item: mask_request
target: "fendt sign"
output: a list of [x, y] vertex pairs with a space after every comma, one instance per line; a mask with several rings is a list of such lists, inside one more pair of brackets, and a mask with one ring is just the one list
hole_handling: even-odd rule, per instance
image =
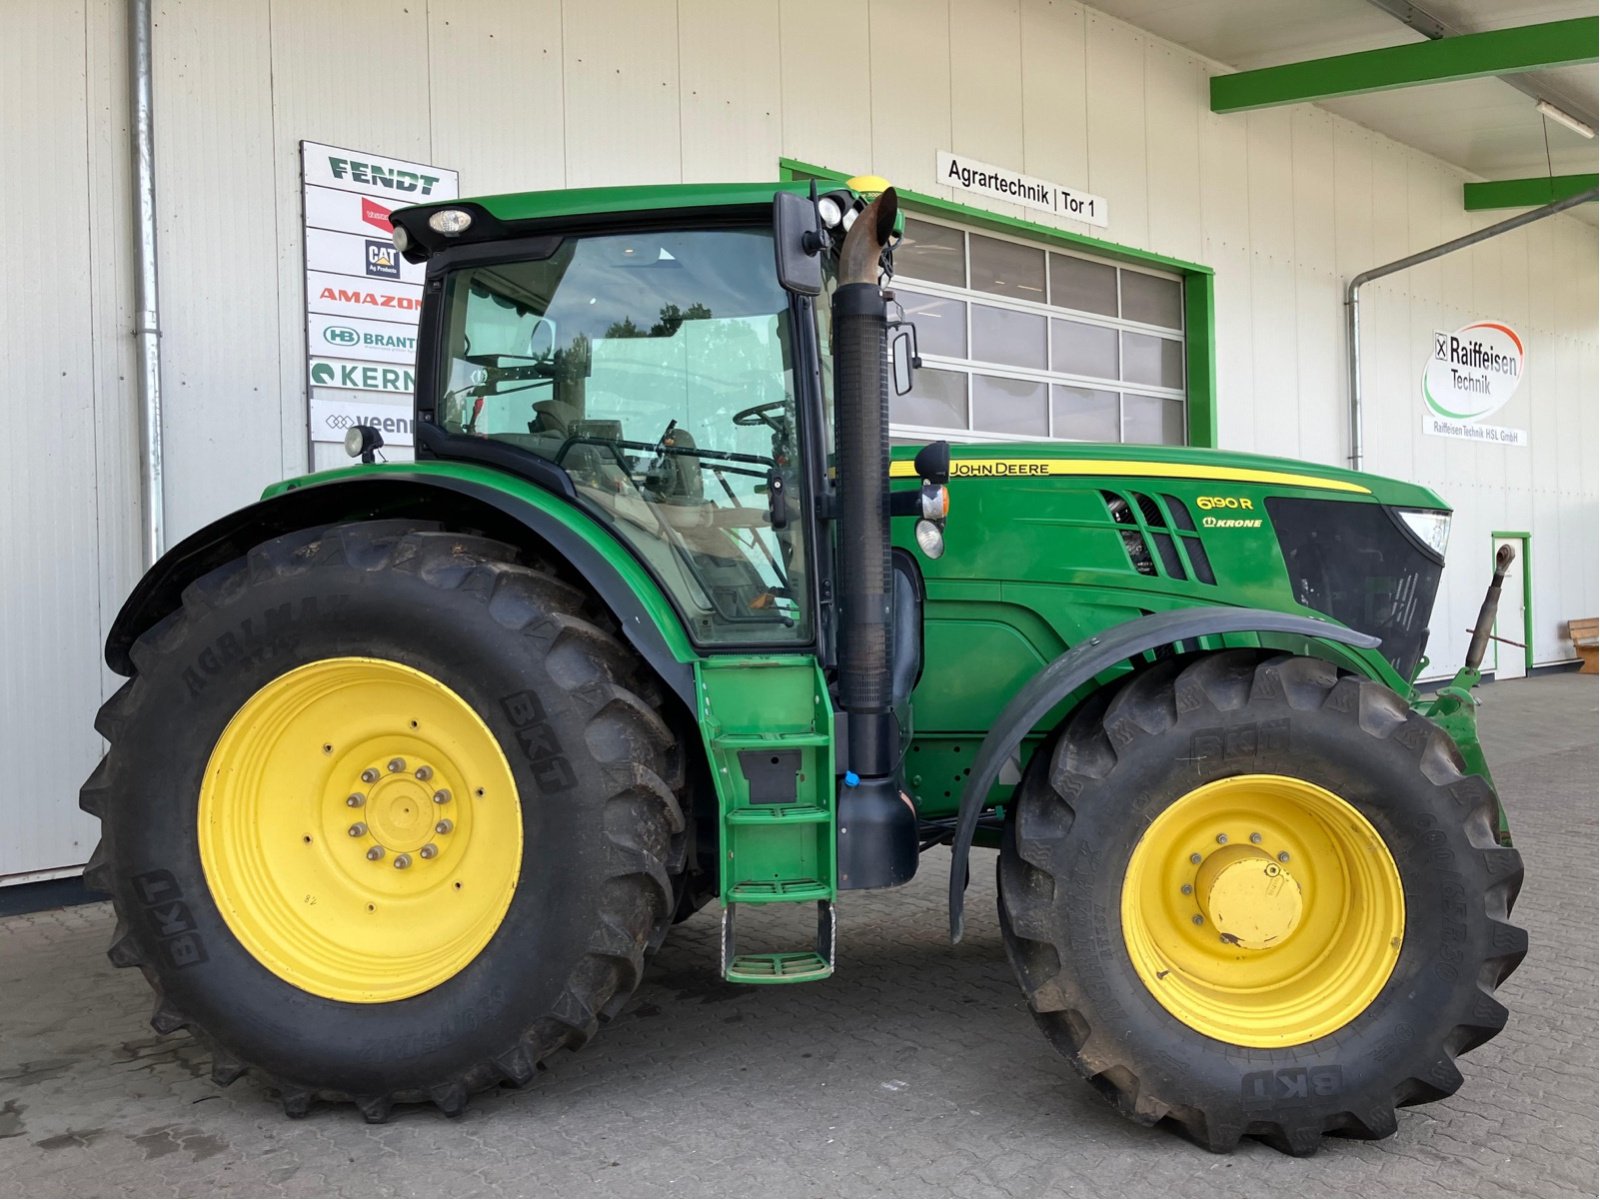
[[1522, 338], [1504, 322], [1484, 320], [1471, 323], [1453, 332], [1436, 331], [1433, 335], [1433, 349], [1423, 371], [1424, 431], [1431, 434], [1502, 445], [1527, 445], [1526, 431], [1482, 424], [1483, 420], [1505, 406], [1519, 389], [1526, 370], [1526, 352]]
[[458, 173], [443, 168], [302, 141], [309, 423], [312, 443], [340, 443], [351, 423], [375, 424], [391, 446], [409, 445], [417, 324], [421, 303], [422, 267], [404, 261], [392, 245], [390, 212], [405, 205], [454, 199], [458, 194]]

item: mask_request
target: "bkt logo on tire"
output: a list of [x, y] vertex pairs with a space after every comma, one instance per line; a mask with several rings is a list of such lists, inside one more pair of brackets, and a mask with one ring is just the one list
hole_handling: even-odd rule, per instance
[[347, 327], [335, 326], [329, 326], [324, 329], [323, 336], [328, 343], [341, 346], [350, 346], [357, 345], [360, 340], [360, 334], [355, 330]]

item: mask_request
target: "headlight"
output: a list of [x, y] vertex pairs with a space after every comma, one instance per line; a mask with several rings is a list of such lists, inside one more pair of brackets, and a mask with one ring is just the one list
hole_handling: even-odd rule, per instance
[[839, 202], [830, 196], [824, 196], [817, 201], [817, 212], [824, 226], [831, 229], [838, 225], [842, 219], [843, 213]]
[[938, 523], [932, 520], [919, 519], [915, 527], [915, 538], [923, 553], [930, 559], [938, 559], [944, 552], [944, 534]]
[[410, 244], [410, 237], [404, 227], [399, 225], [394, 225], [392, 229], [392, 241], [397, 251], [404, 253]]
[[843, 228], [847, 231], [853, 226], [859, 214], [858, 210], [853, 207], [844, 213], [842, 220]]
[[1423, 543], [1435, 551], [1441, 558], [1445, 556], [1451, 524], [1451, 513], [1434, 510], [1412, 510], [1400, 509], [1396, 511], [1407, 526]]
[[366, 445], [366, 435], [362, 426], [357, 425], [349, 428], [344, 436], [344, 447], [348, 456], [354, 458], [360, 456]]
[[434, 231], [447, 236], [457, 236], [468, 229], [473, 219], [471, 213], [457, 209], [447, 209], [434, 212], [428, 218], [428, 224]]

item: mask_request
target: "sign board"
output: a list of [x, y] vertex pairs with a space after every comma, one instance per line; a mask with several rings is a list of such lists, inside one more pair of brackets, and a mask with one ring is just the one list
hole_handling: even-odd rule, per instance
[[1422, 389], [1425, 406], [1423, 429], [1425, 433], [1503, 445], [1527, 445], [1527, 432], [1480, 423], [1510, 401], [1520, 386], [1526, 368], [1526, 352], [1521, 337], [1506, 323], [1486, 320], [1470, 323], [1453, 332], [1435, 331], [1430, 355], [1423, 369]]
[[389, 446], [407, 447], [412, 444], [412, 395], [423, 267], [406, 262], [392, 246], [390, 212], [408, 205], [449, 200], [458, 197], [458, 175], [454, 170], [306, 141], [301, 142], [306, 280], [308, 419], [312, 443], [342, 443], [347, 428], [360, 422], [376, 426]]
[[1102, 197], [941, 150], [936, 153], [936, 174], [939, 182], [957, 189], [974, 192], [1027, 207], [1103, 227], [1109, 225], [1108, 202]]

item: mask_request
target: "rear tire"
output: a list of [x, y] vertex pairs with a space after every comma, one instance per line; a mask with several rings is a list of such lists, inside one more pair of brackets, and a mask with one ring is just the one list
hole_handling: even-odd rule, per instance
[[[1036, 1018], [1057, 1049], [1123, 1114], [1146, 1126], [1166, 1119], [1203, 1147], [1224, 1153], [1252, 1135], [1290, 1154], [1312, 1154], [1325, 1133], [1379, 1139], [1396, 1128], [1395, 1108], [1448, 1097], [1463, 1083], [1454, 1059], [1500, 1032], [1508, 1014], [1492, 993], [1526, 954], [1527, 934], [1507, 922], [1523, 874], [1520, 855], [1495, 840], [1496, 797], [1485, 779], [1467, 774], [1451, 739], [1381, 684], [1344, 674], [1319, 659], [1233, 651], [1159, 663], [1084, 705], [1031, 761], [1008, 823], [999, 866], [1000, 916], [1007, 950]], [[1248, 989], [1227, 993], [1214, 1021], [1182, 1007], [1172, 985], [1188, 986], [1189, 922], [1199, 955], [1210, 938], [1218, 977], [1292, 947], [1301, 905], [1266, 936], [1284, 939], [1257, 949], [1229, 939], [1224, 916], [1198, 904], [1217, 872], [1187, 878], [1194, 857], [1206, 864], [1226, 836], [1171, 841], [1167, 874], [1130, 872], [1161, 840], [1160, 818], [1219, 790], [1248, 797], [1256, 779], [1286, 795], [1332, 795], [1350, 809], [1349, 829], [1372, 831], [1318, 857], [1267, 854], [1252, 835], [1267, 808], [1244, 803], [1216, 810], [1219, 831], [1237, 824], [1226, 861], [1272, 876], [1274, 901], [1283, 875], [1300, 871], [1307, 910], [1338, 883], [1338, 912], [1323, 914], [1339, 928], [1362, 929], [1363, 912], [1385, 912], [1381, 874], [1362, 877], [1362, 862], [1392, 860], [1403, 892], [1403, 938], [1376, 972], [1352, 950], [1351, 1019], [1322, 1001], [1344, 976], [1291, 975], [1282, 995], [1297, 997], [1318, 1035], [1298, 1043]], [[1144, 904], [1152, 887], [1179, 918], [1142, 941]], [[1329, 807], [1307, 817], [1303, 833], [1335, 846], [1330, 830], [1346, 819]], [[1247, 916], [1273, 923], [1270, 905], [1261, 902]]]
[[[189, 586], [178, 610], [139, 638], [132, 651], [137, 674], [102, 708], [97, 725], [111, 749], [81, 792], [81, 806], [103, 820], [102, 839], [85, 874], [88, 885], [110, 893], [119, 919], [110, 959], [142, 970], [158, 995], [152, 1023], [161, 1033], [187, 1027], [214, 1047], [214, 1077], [223, 1084], [252, 1069], [277, 1088], [290, 1115], [303, 1114], [315, 1098], [354, 1101], [368, 1120], [384, 1120], [395, 1102], [429, 1100], [454, 1116], [471, 1092], [503, 1082], [522, 1086], [554, 1049], [581, 1046], [637, 987], [644, 957], [668, 928], [684, 854], [683, 763], [645, 667], [603, 624], [607, 619], [589, 595], [544, 566], [520, 564], [514, 548], [488, 539], [397, 522], [368, 522], [280, 536]], [[509, 898], [492, 928], [420, 992], [370, 1003], [348, 998], [372, 977], [337, 983], [350, 955], [371, 952], [370, 940], [354, 936], [324, 963], [302, 953], [300, 974], [251, 948], [241, 913], [266, 885], [219, 861], [203, 830], [232, 820], [251, 790], [208, 791], [251, 756], [221, 760], [219, 743], [235, 714], [309, 664], [366, 663], [453, 694], [515, 783], [497, 809], [484, 797], [477, 828], [520, 837], [520, 850], [479, 844], [484, 861], [513, 856], [500, 875]], [[363, 845], [376, 836], [381, 813], [364, 839], [342, 823], [369, 810], [325, 813], [328, 837], [306, 816], [305, 853], [319, 847], [362, 887]], [[438, 841], [401, 875], [392, 849], [367, 878], [387, 888], [444, 867], [454, 849]], [[303, 941], [292, 917], [264, 921], [292, 960]], [[269, 805], [294, 806], [282, 773], [266, 772]], [[323, 752], [331, 765], [344, 752], [332, 717]], [[347, 880], [329, 877], [327, 893], [303, 900], [326, 905]], [[326, 771], [313, 748], [292, 770]], [[396, 738], [408, 736], [399, 708], [392, 715]], [[441, 908], [453, 893], [436, 890], [424, 896]], [[286, 855], [279, 837], [257, 853]], [[338, 986], [306, 985], [323, 970]]]

